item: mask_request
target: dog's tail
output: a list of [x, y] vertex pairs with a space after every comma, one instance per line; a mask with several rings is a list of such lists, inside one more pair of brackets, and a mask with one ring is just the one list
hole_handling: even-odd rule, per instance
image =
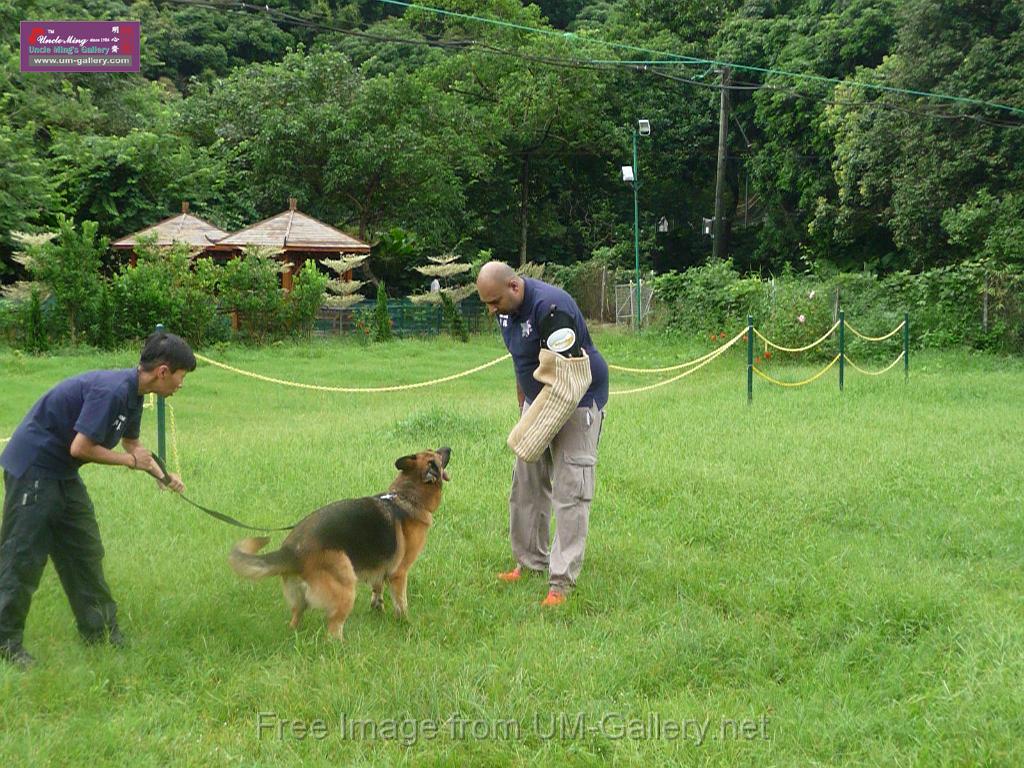
[[241, 576], [253, 579], [259, 579], [269, 576], [299, 573], [299, 562], [290, 549], [283, 548], [263, 555], [255, 554], [269, 543], [270, 539], [266, 537], [253, 537], [240, 540], [234, 547], [229, 557], [229, 562], [233, 570]]

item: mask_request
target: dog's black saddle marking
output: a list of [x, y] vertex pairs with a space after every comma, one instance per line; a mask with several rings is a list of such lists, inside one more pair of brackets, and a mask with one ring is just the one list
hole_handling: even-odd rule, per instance
[[372, 570], [392, 558], [398, 549], [396, 526], [401, 519], [409, 516], [395, 500], [381, 497], [366, 497], [335, 502], [318, 511], [318, 519], [313, 531], [313, 536], [323, 548], [344, 551], [356, 570]]

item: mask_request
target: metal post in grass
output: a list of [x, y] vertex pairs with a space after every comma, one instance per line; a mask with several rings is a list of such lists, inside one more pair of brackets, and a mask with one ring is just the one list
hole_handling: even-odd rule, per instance
[[[166, 424], [165, 399], [161, 396], [157, 396], [157, 451], [158, 455], [162, 461], [166, 461]], [[156, 324], [156, 332], [163, 332], [164, 328], [163, 324]]]
[[748, 315], [747, 338], [747, 384], [748, 404], [752, 403], [753, 366], [753, 320], [752, 315]]
[[839, 311], [839, 333], [838, 337], [839, 341], [839, 386], [841, 392], [844, 389], [845, 357], [845, 326], [844, 311]]
[[905, 312], [904, 316], [903, 339], [904, 370], [905, 374], [905, 381], [908, 380], [909, 374], [909, 312]]

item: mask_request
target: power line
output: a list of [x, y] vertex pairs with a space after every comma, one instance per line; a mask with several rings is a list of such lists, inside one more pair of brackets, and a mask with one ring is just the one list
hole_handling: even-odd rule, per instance
[[[1024, 118], [1024, 109], [978, 99], [926, 91], [921, 91], [852, 80], [843, 80], [823, 76], [755, 66], [721, 60], [697, 58], [669, 52], [658, 51], [632, 45], [601, 40], [587, 36], [586, 41], [616, 49], [627, 50], [665, 58], [625, 61], [621, 63], [637, 65], [696, 65], [735, 69], [769, 75], [775, 75], [837, 85], [843, 84], [880, 91], [952, 101], [1006, 111]], [[377, 2], [430, 12], [441, 15], [550, 36], [573, 40], [580, 39], [573, 33], [567, 33], [494, 19], [440, 9], [401, 0], [377, 0]]]
[[[699, 65], [720, 65], [776, 74], [787, 74], [780, 70], [772, 70], [688, 57], [677, 59], [612, 59], [567, 59], [526, 54], [472, 39], [406, 38], [368, 32], [360, 29], [345, 28], [288, 13], [268, 6], [247, 3], [242, 0], [164, 0], [172, 3], [226, 11], [245, 11], [264, 15], [276, 22], [386, 43], [427, 46], [447, 50], [472, 50], [554, 67], [609, 71], [626, 67], [641, 73], [650, 73], [667, 80], [714, 90], [747, 91], [772, 90], [831, 105], [867, 107], [876, 106], [909, 114], [949, 120], [969, 119], [989, 126], [1013, 128], [1024, 127], [1024, 122], [1019, 123], [995, 120], [978, 115], [941, 113], [927, 109], [922, 110], [889, 103], [845, 101], [802, 92], [795, 89], [768, 83], [737, 82], [727, 85], [679, 76], [655, 69], [655, 65], [678, 64]], [[433, 11], [440, 14], [560, 37], [576, 37], [571, 33], [565, 33], [464, 14], [391, 0], [377, 0], [410, 8]], [[828, 84], [869, 86], [864, 83], [816, 76], [806, 76]], [[957, 97], [947, 97], [964, 102], [1011, 110], [1024, 116], [1024, 110]], [[614, 47], [621, 47], [666, 56], [676, 55], [587, 38], [587, 40]], [[890, 92], [931, 96], [942, 95], [877, 86]]]

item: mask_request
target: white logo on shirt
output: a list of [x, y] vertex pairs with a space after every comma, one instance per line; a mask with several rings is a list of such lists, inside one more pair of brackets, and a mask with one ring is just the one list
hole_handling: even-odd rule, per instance
[[124, 426], [126, 422], [126, 415], [120, 413], [115, 419], [112, 426], [115, 431], [120, 431]]
[[522, 338], [527, 338], [532, 332], [532, 326], [530, 320], [525, 320], [521, 325], [521, 332]]
[[575, 344], [576, 338], [575, 332], [569, 328], [563, 328], [555, 331], [547, 338], [546, 342], [549, 349], [555, 352], [562, 353], [568, 350]]
[[499, 324], [504, 328], [508, 326], [509, 319], [508, 315], [504, 314], [500, 314], [498, 317]]

